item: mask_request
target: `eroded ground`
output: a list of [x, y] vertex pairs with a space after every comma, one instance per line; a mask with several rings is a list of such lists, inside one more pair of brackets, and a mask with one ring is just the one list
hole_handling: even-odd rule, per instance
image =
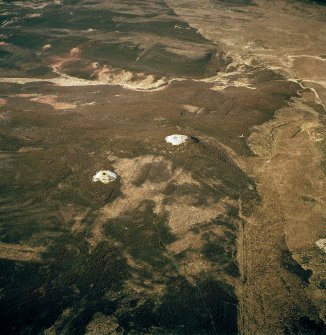
[[[325, 330], [325, 141], [326, 7], [316, 1], [233, 1], [150, 1], [6, 1], [1, 3], [0, 136], [0, 193], [0, 327], [3, 334], [322, 334]], [[111, 170], [118, 178], [107, 184], [91, 181], [99, 170]], [[165, 143], [165, 137], [174, 133], [187, 135], [189, 139], [178, 147]]]

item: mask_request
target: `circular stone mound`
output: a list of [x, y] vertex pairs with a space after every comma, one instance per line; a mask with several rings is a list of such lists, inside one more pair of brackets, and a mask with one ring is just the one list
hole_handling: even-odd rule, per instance
[[185, 142], [188, 138], [188, 136], [184, 135], [173, 134], [173, 135], [168, 136], [165, 138], [166, 142], [171, 144], [174, 145], [179, 145]]
[[117, 179], [117, 175], [111, 171], [107, 170], [102, 170], [97, 172], [96, 173], [93, 177], [93, 182], [95, 182], [99, 181], [105, 184], [107, 184]]

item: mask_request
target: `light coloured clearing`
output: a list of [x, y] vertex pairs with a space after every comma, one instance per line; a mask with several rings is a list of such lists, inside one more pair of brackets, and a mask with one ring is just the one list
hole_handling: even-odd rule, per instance
[[43, 149], [40, 147], [22, 146], [24, 147], [19, 148], [18, 152], [22, 153], [26, 153], [35, 151], [39, 151]]
[[100, 171], [99, 171], [94, 175], [92, 180], [93, 182], [97, 182], [99, 181], [103, 183], [103, 184], [107, 184], [117, 179], [117, 175], [111, 171], [107, 170], [102, 170]]
[[92, 319], [88, 324], [86, 328], [85, 334], [88, 335], [95, 335], [118, 334], [121, 333], [117, 331], [119, 325], [115, 317], [105, 315], [101, 313], [95, 313]]
[[40, 95], [36, 97], [31, 99], [31, 101], [49, 105], [55, 109], [56, 110], [63, 110], [72, 109], [76, 108], [76, 105], [71, 103], [62, 102], [58, 102], [57, 99], [58, 97], [54, 95]]
[[150, 271], [153, 277], [150, 279], [140, 279], [138, 274], [134, 274], [132, 278], [124, 282], [123, 289], [124, 291], [131, 292], [139, 297], [144, 297], [145, 294], [151, 297], [156, 300], [162, 298], [166, 293], [167, 288], [166, 283], [161, 284], [157, 283], [162, 279], [155, 273], [155, 269], [150, 265], [145, 263], [146, 265], [146, 271]]
[[96, 104], [96, 102], [94, 101], [90, 102], [88, 102], [86, 103], [80, 104], [80, 106], [91, 106]]
[[183, 105], [183, 108], [187, 111], [191, 113], [197, 113], [201, 108], [197, 106], [191, 105]]
[[92, 64], [91, 62], [91, 68], [94, 69], [98, 69], [100, 66], [101, 65], [97, 62], [93, 62]]
[[190, 204], [176, 203], [175, 204], [166, 206], [165, 208], [169, 214], [169, 225], [173, 233], [178, 234], [183, 234], [197, 224], [204, 222], [209, 221], [215, 218], [219, 215], [225, 213], [225, 209], [223, 205], [219, 203], [211, 204], [210, 207], [200, 206], [194, 206]]
[[75, 103], [61, 102], [57, 102], [58, 96], [54, 95], [49, 95], [33, 94], [21, 93], [23, 94], [17, 94], [12, 96], [22, 98], [27, 98], [31, 101], [43, 104], [49, 105], [56, 110], [64, 110], [73, 109], [77, 107]]
[[319, 249], [320, 248], [325, 254], [326, 252], [326, 238], [322, 239], [320, 239], [315, 243]]
[[42, 48], [43, 50], [47, 50], [51, 48], [52, 47], [51, 44], [45, 44]]
[[79, 56], [81, 52], [81, 51], [79, 47], [75, 47], [70, 50], [70, 55], [73, 56]]
[[[132, 210], [138, 207], [141, 202], [148, 199], [154, 201], [157, 207], [157, 210], [161, 209], [162, 205], [163, 197], [162, 193], [167, 184], [167, 182], [173, 180], [175, 176], [172, 171], [172, 163], [160, 156], [154, 157], [156, 156], [145, 155], [147, 156], [142, 156], [131, 159], [121, 159], [114, 163], [115, 170], [121, 178], [121, 190], [124, 196], [118, 198], [114, 201], [103, 208], [103, 215], [107, 222], [107, 219], [119, 217], [124, 211]], [[166, 181], [154, 183], [147, 180], [140, 186], [135, 186], [134, 183], [140, 175], [150, 164], [155, 165], [160, 169], [167, 168], [168, 180]]]
[[171, 144], [174, 145], [179, 145], [185, 142], [188, 138], [188, 136], [184, 135], [172, 134], [174, 135], [170, 135], [165, 138], [166, 142]]
[[[154, 201], [156, 206], [155, 212], [159, 213], [164, 210], [163, 202], [164, 196], [162, 194], [168, 182], [177, 179], [178, 176], [187, 172], [177, 170], [172, 172], [172, 162], [167, 160], [160, 156], [145, 155], [130, 159], [126, 158], [117, 160], [114, 164], [115, 171], [121, 178], [121, 191], [123, 196], [116, 199], [102, 209], [102, 217], [97, 221], [93, 231], [93, 236], [90, 241], [91, 245], [95, 245], [103, 239], [102, 227], [102, 223], [114, 218], [118, 217], [123, 213], [127, 211], [131, 211], [138, 207], [142, 201], [147, 200]], [[153, 183], [147, 180], [142, 185], [136, 186], [135, 183], [141, 173], [151, 165], [155, 168], [162, 170], [164, 169], [167, 176], [167, 180], [161, 182]]]
[[43, 247], [31, 247], [26, 245], [14, 244], [4, 243], [0, 243], [0, 259], [5, 259], [21, 261], [32, 261], [36, 262], [41, 261], [41, 253], [45, 251], [47, 249]]
[[27, 15], [26, 14], [25, 18], [34, 18], [42, 16], [41, 15], [41, 13], [32, 13]]
[[200, 249], [203, 245], [204, 243], [202, 239], [200, 234], [196, 234], [190, 231], [191, 232], [188, 232], [179, 239], [176, 241], [168, 245], [168, 247], [167, 247], [169, 251], [174, 253], [175, 254], [179, 254], [186, 251], [191, 248], [192, 249]]
[[324, 137], [321, 133], [316, 130], [321, 127], [317, 119], [313, 121], [303, 123], [301, 127], [301, 131], [306, 131], [308, 134], [311, 140], [312, 141], [316, 142], [320, 142], [323, 141]]
[[85, 208], [80, 208], [72, 204], [67, 204], [67, 205], [60, 208], [60, 212], [63, 218], [65, 223], [71, 225], [71, 221], [74, 224], [71, 226], [71, 230], [76, 233], [83, 231], [84, 227], [83, 221], [89, 212], [91, 208], [83, 209]]
[[8, 120], [9, 118], [8, 113], [6, 112], [0, 112], [0, 120]]
[[[110, 219], [116, 218], [123, 214], [137, 209], [144, 200], [149, 200], [155, 202], [155, 207], [154, 212], [159, 215], [163, 213], [169, 213], [169, 224], [174, 233], [183, 233], [187, 231], [196, 224], [211, 220], [220, 214], [225, 213], [225, 203], [223, 200], [217, 203], [209, 200], [210, 206], [193, 206], [194, 201], [198, 195], [200, 184], [191, 175], [191, 173], [181, 168], [177, 168], [173, 169], [172, 162], [160, 156], [145, 155], [129, 159], [118, 159], [113, 163], [115, 171], [121, 178], [121, 196], [102, 208], [101, 215], [95, 223], [92, 236], [89, 241], [93, 247], [105, 238], [103, 232], [102, 226]], [[164, 191], [169, 183], [177, 185], [186, 185], [191, 188], [186, 197], [183, 195], [175, 195], [174, 203], [171, 205], [164, 204]], [[144, 170], [147, 176], [141, 185], [137, 185], [137, 181], [143, 176]], [[153, 181], [150, 176], [154, 174], [157, 176], [164, 175], [164, 178], [159, 178]]]
[[7, 100], [3, 98], [0, 98], [0, 106], [5, 106], [7, 104]]
[[212, 271], [214, 265], [203, 257], [197, 250], [196, 251], [187, 253], [187, 257], [178, 264], [179, 266], [179, 270], [182, 275], [186, 276], [189, 281], [193, 282], [192, 278], [198, 277], [198, 275], [202, 275], [204, 273], [208, 273]]

